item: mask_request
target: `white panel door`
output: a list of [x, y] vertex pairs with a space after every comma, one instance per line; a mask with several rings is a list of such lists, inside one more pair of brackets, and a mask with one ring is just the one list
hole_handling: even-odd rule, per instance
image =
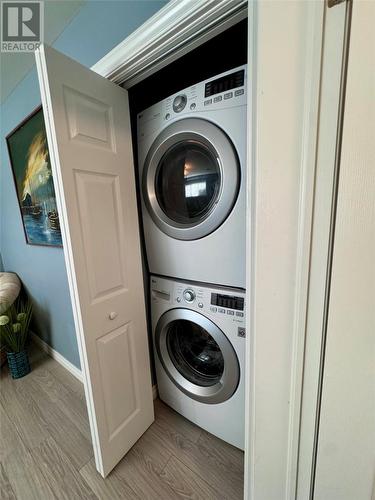
[[55, 181], [63, 237], [64, 251], [84, 379], [87, 404], [97, 469], [105, 477], [154, 420], [139, 235], [128, 101], [128, 92], [51, 48], [43, 46], [36, 52], [36, 59], [53, 174]]
[[321, 407], [317, 440], [316, 469], [313, 500], [375, 500], [375, 339], [375, 174], [374, 170], [375, 156], [374, 132], [375, 128], [375, 2], [353, 2], [348, 65], [335, 231], [332, 261], [332, 270], [322, 386]]

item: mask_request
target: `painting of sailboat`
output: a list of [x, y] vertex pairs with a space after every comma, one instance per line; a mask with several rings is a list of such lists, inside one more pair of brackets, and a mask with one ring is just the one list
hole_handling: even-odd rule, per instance
[[60, 224], [51, 169], [42, 108], [40, 106], [12, 132], [7, 137], [7, 142], [20, 210], [27, 244], [38, 245], [62, 246]]

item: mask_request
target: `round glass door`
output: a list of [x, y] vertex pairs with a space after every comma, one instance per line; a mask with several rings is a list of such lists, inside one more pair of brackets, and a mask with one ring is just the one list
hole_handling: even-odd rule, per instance
[[198, 239], [209, 234], [223, 223], [231, 211], [237, 198], [240, 180], [240, 171], [238, 157], [231, 141], [221, 129], [212, 123], [201, 119], [186, 118], [173, 123], [158, 136], [151, 147], [145, 162], [143, 172], [143, 197], [147, 208], [153, 220], [163, 232], [177, 239], [188, 240]]
[[159, 320], [155, 334], [155, 345], [160, 360], [166, 372], [175, 385], [192, 398], [202, 402], [211, 403], [217, 403], [222, 402], [230, 398], [238, 386], [240, 373], [238, 360], [235, 352], [230, 342], [223, 332], [212, 322], [204, 316], [196, 312], [185, 309], [173, 309], [164, 314]]
[[207, 146], [197, 141], [184, 141], [174, 145], [164, 154], [157, 168], [155, 180], [155, 188], [157, 200], [162, 210], [170, 220], [182, 224], [189, 224], [203, 220], [211, 211], [220, 193], [221, 176], [219, 160]]
[[166, 339], [169, 356], [177, 370], [188, 380], [193, 383], [203, 387], [207, 387], [217, 384], [221, 380], [224, 370], [224, 358], [219, 346], [212, 336], [203, 328], [199, 325], [188, 320], [175, 320], [168, 325], [167, 337]]

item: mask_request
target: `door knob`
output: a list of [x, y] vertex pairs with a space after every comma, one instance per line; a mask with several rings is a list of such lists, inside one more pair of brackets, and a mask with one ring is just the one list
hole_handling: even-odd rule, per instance
[[109, 313], [109, 318], [110, 320], [114, 320], [117, 316], [117, 312], [113, 312], [115, 311]]

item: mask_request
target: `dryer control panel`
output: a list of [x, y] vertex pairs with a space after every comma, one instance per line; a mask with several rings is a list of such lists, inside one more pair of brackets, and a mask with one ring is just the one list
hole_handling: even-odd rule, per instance
[[171, 307], [182, 307], [192, 309], [200, 312], [208, 316], [223, 319], [231, 320], [239, 324], [245, 323], [245, 291], [241, 289], [219, 288], [218, 287], [212, 288], [208, 285], [191, 282], [182, 282], [175, 280], [152, 276], [151, 279], [151, 298], [152, 302], [157, 302], [161, 301]]
[[202, 114], [212, 111], [240, 106], [246, 106], [247, 102], [246, 97], [246, 85], [247, 81], [246, 74], [247, 66], [238, 67], [186, 88], [172, 95], [160, 102], [150, 107], [138, 114], [138, 138], [141, 139], [146, 136], [163, 123], [169, 122], [182, 117]]

